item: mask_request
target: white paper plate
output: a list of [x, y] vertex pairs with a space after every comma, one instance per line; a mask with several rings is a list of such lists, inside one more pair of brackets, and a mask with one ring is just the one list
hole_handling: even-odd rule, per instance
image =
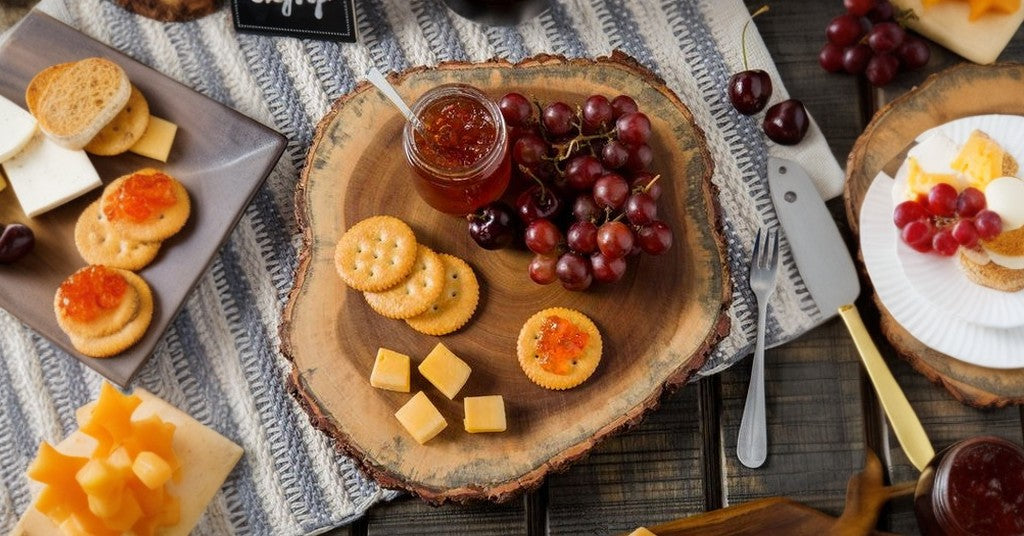
[[930, 348], [965, 362], [984, 367], [1001, 369], [1024, 368], [1024, 327], [1004, 329], [982, 326], [964, 321], [924, 299], [911, 284], [897, 257], [897, 230], [892, 221], [893, 203], [891, 193], [892, 179], [881, 173], [872, 183], [863, 202], [860, 215], [860, 242], [865, 265], [878, 297], [895, 320], [914, 337]]
[[[1012, 293], [995, 290], [973, 283], [962, 274], [957, 257], [948, 258], [932, 253], [922, 255], [897, 239], [896, 254], [905, 272], [910, 284], [922, 297], [933, 305], [963, 320], [983, 326], [999, 328], [1008, 328], [1024, 326], [1024, 291]], [[979, 129], [988, 134], [1019, 162], [1024, 162], [1024, 117], [1005, 115], [983, 115], [958, 119], [926, 131], [916, 139], [920, 142], [937, 132], [943, 134], [958, 145], [963, 145], [974, 130]], [[905, 177], [907, 169], [905, 162], [897, 173], [897, 178]]]

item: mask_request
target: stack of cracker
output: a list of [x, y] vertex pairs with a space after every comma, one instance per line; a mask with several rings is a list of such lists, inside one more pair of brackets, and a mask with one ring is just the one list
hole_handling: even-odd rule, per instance
[[391, 216], [374, 216], [359, 222], [346, 231], [337, 244], [334, 258], [336, 268], [342, 280], [353, 289], [363, 292], [367, 302], [374, 311], [388, 318], [402, 319], [415, 330], [428, 335], [443, 335], [461, 328], [474, 314], [479, 298], [479, 284], [471, 267], [463, 260], [455, 256], [437, 253], [418, 243], [413, 230], [403, 221]]

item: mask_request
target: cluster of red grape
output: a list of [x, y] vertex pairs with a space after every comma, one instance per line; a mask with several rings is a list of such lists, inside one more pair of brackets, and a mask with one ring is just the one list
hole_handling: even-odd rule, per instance
[[830, 72], [844, 72], [856, 75], [864, 74], [868, 81], [876, 87], [884, 86], [894, 79], [901, 69], [912, 70], [924, 66], [930, 60], [930, 49], [923, 39], [907, 33], [897, 21], [896, 10], [889, 0], [843, 0], [847, 13], [835, 17], [826, 28], [827, 41], [819, 53], [819, 62], [822, 68]]
[[896, 206], [893, 216], [895, 225], [900, 229], [902, 240], [917, 251], [925, 253], [933, 250], [942, 256], [953, 256], [959, 247], [974, 248], [980, 240], [991, 240], [1001, 232], [1002, 226], [1001, 218], [996, 212], [986, 209], [986, 199], [981, 191], [971, 186], [958, 193], [954, 187], [944, 182], [932, 187], [926, 197], [905, 201]]
[[619, 280], [626, 271], [626, 257], [644, 252], [653, 255], [665, 254], [674, 239], [670, 226], [658, 219], [657, 202], [663, 191], [658, 176], [648, 171], [654, 154], [647, 142], [651, 134], [651, 122], [630, 96], [620, 95], [611, 100], [601, 95], [591, 95], [576, 112], [565, 102], [552, 102], [543, 107], [518, 93], [509, 93], [500, 99], [499, 106], [509, 131], [513, 169], [529, 186], [515, 198], [514, 209], [499, 200], [468, 216], [471, 237], [484, 248], [497, 249], [517, 243], [520, 225], [525, 246], [536, 254], [529, 266], [529, 276], [539, 285], [559, 281], [567, 290], [585, 290], [594, 282], [610, 283]]

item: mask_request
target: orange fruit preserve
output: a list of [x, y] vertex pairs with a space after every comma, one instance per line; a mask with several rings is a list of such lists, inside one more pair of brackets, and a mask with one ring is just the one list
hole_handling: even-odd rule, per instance
[[161, 210], [174, 205], [177, 201], [174, 190], [172, 179], [163, 173], [147, 174], [140, 174], [136, 173], [129, 177], [116, 189], [108, 195], [104, 205], [104, 215], [110, 221], [125, 220], [137, 223], [142, 223], [153, 217]]
[[128, 283], [121, 274], [103, 266], [90, 266], [75, 273], [61, 284], [59, 288], [59, 306], [66, 316], [79, 322], [88, 322], [119, 306], [124, 296]]
[[571, 373], [573, 361], [582, 354], [589, 340], [589, 334], [568, 320], [558, 316], [549, 316], [543, 323], [540, 330], [540, 338], [537, 343], [537, 354], [541, 359], [540, 364], [543, 369], [554, 374], [564, 375]]
[[470, 86], [454, 84], [440, 86], [429, 91], [414, 104], [413, 111], [422, 124], [422, 131], [415, 129], [411, 122], [407, 122], [403, 135], [403, 145], [407, 159], [414, 171], [414, 186], [421, 197], [432, 207], [442, 212], [459, 215], [469, 213], [501, 196], [509, 182], [511, 170], [507, 134], [503, 117], [494, 102], [481, 92]]

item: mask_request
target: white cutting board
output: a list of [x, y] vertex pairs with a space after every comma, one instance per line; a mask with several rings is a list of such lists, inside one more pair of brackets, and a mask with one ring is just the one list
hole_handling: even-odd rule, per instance
[[969, 60], [981, 64], [993, 63], [1024, 20], [1024, 6], [1013, 14], [988, 13], [974, 21], [969, 21], [969, 6], [967, 2], [948, 1], [925, 9], [920, 0], [891, 0], [893, 5], [902, 9], [912, 9], [918, 18], [906, 22], [910, 28]]

